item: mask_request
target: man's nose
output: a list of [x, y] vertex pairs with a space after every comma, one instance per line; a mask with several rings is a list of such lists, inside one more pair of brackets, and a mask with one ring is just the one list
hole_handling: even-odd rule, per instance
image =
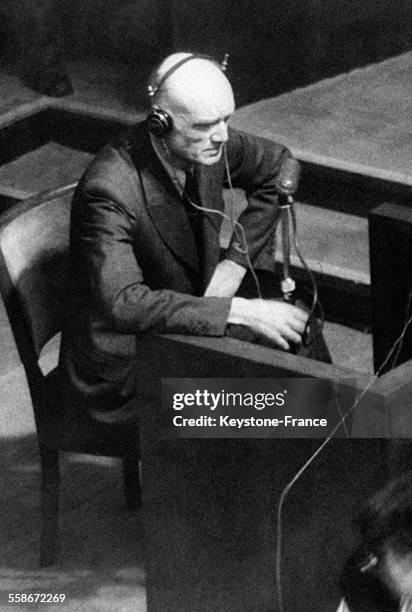
[[223, 143], [227, 142], [228, 138], [228, 128], [227, 123], [223, 120], [218, 124], [213, 132], [211, 137], [213, 142], [218, 143]]

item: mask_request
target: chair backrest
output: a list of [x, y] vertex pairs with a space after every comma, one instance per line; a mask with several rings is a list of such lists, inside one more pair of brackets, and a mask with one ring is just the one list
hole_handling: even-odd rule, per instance
[[38, 195], [15, 206], [0, 217], [0, 288], [20, 356], [27, 371], [27, 364], [36, 362], [45, 344], [57, 333], [61, 330], [66, 301], [68, 284], [68, 253], [71, 203], [73, 186]]
[[[70, 284], [68, 261], [71, 203], [75, 186], [70, 186], [44, 193], [18, 204], [0, 216], [0, 289], [21, 360], [24, 366], [30, 391], [39, 440], [51, 447], [69, 451], [122, 457], [128, 454], [134, 457], [138, 446], [137, 430], [126, 425], [100, 423], [89, 418], [87, 413], [72, 411], [66, 415], [61, 405], [54, 402], [59, 396], [53, 397], [54, 387], [53, 371], [48, 384], [38, 362], [43, 346], [61, 330], [67, 310], [67, 301]], [[45, 402], [45, 391], [52, 393], [52, 402]]]

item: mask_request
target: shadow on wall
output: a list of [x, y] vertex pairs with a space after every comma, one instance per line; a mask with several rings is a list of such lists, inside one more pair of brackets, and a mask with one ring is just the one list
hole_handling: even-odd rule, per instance
[[362, 4], [351, 0], [333, 0], [321, 3], [272, 0], [195, 0], [49, 0], [0, 0], [1, 33], [3, 41], [0, 51], [4, 54], [12, 52], [22, 78], [34, 89], [54, 95], [65, 95], [72, 90], [64, 62], [94, 57], [113, 62], [121, 62], [130, 66], [130, 77], [124, 85], [132, 99], [137, 94], [136, 83], [144, 81], [154, 64], [171, 50], [189, 50], [211, 54], [219, 59], [226, 53], [231, 53], [230, 76], [240, 105], [276, 95], [314, 81], [412, 49], [412, 4], [401, 0], [393, 0], [389, 10], [387, 0], [365, 0]]
[[66, 63], [73, 60], [84, 60], [98, 57], [114, 63], [120, 62], [140, 67], [147, 75], [152, 65], [171, 48], [171, 21], [167, 4], [161, 0], [141, 0], [118, 3], [113, 0], [0, 0], [1, 41], [0, 45], [1, 63], [10, 62], [22, 80], [33, 89], [47, 95], [60, 96], [72, 93], [72, 87], [66, 69]]
[[63, 22], [61, 18], [60, 6], [51, 0], [32, 2], [28, 0], [0, 0], [0, 16], [2, 28], [3, 45], [1, 49], [1, 62], [12, 66], [10, 71], [16, 73], [27, 86], [46, 95], [57, 96], [64, 96], [72, 93], [72, 86], [65, 68], [64, 51], [61, 43], [63, 39]]

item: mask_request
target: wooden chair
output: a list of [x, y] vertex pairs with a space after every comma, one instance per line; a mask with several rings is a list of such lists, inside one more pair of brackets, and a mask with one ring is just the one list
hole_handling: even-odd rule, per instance
[[33, 406], [39, 446], [41, 467], [41, 513], [42, 517], [40, 563], [44, 567], [56, 562], [58, 547], [59, 469], [59, 452], [64, 451], [120, 457], [123, 463], [125, 497], [129, 508], [135, 508], [140, 504], [139, 455], [138, 432], [124, 426], [101, 424], [84, 415], [64, 415], [59, 401], [54, 398], [56, 369], [44, 376], [39, 364], [40, 355], [46, 343], [60, 331], [64, 314], [67, 288], [67, 257], [69, 238], [70, 210], [73, 188], [69, 187], [34, 197], [16, 205], [0, 217], [0, 288], [19, 354], [25, 370]]

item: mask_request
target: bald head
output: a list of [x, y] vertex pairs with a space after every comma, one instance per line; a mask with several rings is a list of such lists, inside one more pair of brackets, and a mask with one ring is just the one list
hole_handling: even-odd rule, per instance
[[[156, 87], [160, 82], [160, 87], [153, 99], [154, 104], [166, 110], [176, 111], [181, 108], [192, 107], [196, 105], [215, 102], [217, 97], [221, 98], [225, 96], [233, 101], [233, 94], [231, 85], [218, 64], [211, 60], [201, 57], [191, 57], [191, 53], [175, 53], [165, 59], [157, 70], [153, 81]], [[175, 69], [162, 83], [162, 80], [168, 71], [185, 59], [192, 58]]]
[[227, 123], [234, 110], [234, 97], [230, 83], [217, 63], [202, 57], [194, 57], [178, 67], [162, 81], [169, 70], [183, 59], [191, 56], [189, 53], [175, 53], [164, 60], [155, 73], [152, 83], [157, 90], [152, 99], [152, 105], [160, 108], [169, 114], [173, 122], [173, 130], [163, 138], [176, 162], [179, 157], [195, 163], [210, 165], [217, 162], [220, 157], [222, 146], [227, 139]]

